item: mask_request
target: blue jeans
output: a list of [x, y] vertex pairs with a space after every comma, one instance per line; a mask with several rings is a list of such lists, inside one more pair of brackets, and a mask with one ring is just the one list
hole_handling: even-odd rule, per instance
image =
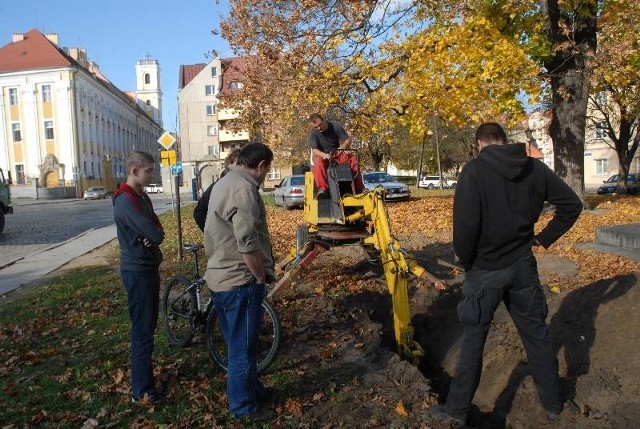
[[257, 368], [257, 344], [263, 316], [262, 302], [265, 296], [265, 284], [250, 283], [225, 292], [211, 292], [212, 297], [224, 337], [227, 344], [228, 358], [227, 392], [229, 412], [238, 417], [245, 416], [256, 412], [260, 406], [259, 398], [265, 388], [258, 379]]
[[494, 313], [500, 302], [504, 302], [507, 310], [512, 318], [520, 336], [527, 354], [528, 366], [537, 388], [540, 399], [546, 411], [559, 412], [562, 408], [557, 358], [552, 347], [545, 320], [548, 311], [545, 297], [539, 282], [536, 259], [532, 253], [528, 253], [506, 268], [499, 270], [483, 270], [474, 266], [466, 273], [463, 288], [463, 299], [457, 306], [458, 317], [463, 330], [456, 374], [451, 384], [445, 407], [447, 413], [457, 418], [465, 419], [480, 380], [482, 365], [483, 350]]
[[142, 271], [121, 271], [121, 278], [125, 289], [127, 293], [128, 307], [131, 323], [131, 342], [130, 347], [131, 357], [131, 380], [132, 396], [137, 399], [145, 394], [156, 395], [152, 364], [152, 356], [154, 345], [154, 333], [157, 325], [159, 309], [159, 291], [160, 279], [158, 269]]

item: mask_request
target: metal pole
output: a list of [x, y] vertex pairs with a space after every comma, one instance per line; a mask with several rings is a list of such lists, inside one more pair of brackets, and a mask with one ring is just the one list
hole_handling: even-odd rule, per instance
[[420, 155], [419, 166], [417, 176], [417, 181], [416, 186], [419, 187], [419, 183], [421, 179], [422, 170], [423, 164], [423, 159], [425, 147], [425, 145], [427, 138], [427, 132], [425, 131], [422, 142]]
[[177, 221], [178, 243], [178, 249], [179, 259], [181, 260], [183, 259], [182, 238], [181, 218], [180, 201], [180, 193], [179, 188], [180, 174], [176, 174], [174, 177], [174, 183], [176, 191], [176, 209]]
[[438, 133], [437, 120], [437, 116], [434, 116], [434, 134], [436, 147], [438, 172], [440, 185], [440, 189], [443, 189], [443, 179], [442, 175], [440, 158], [439, 143]]

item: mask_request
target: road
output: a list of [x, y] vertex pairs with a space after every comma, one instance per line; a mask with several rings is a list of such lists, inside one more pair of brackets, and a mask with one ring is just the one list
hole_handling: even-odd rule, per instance
[[[6, 216], [6, 223], [4, 232], [0, 236], [0, 269], [9, 264], [26, 256], [66, 241], [89, 230], [103, 227], [113, 224], [113, 210], [110, 198], [102, 200], [91, 200], [87, 201], [75, 199], [71, 200], [13, 200], [14, 214]], [[156, 194], [151, 196], [156, 212], [162, 212], [171, 208], [171, 198], [169, 194]]]

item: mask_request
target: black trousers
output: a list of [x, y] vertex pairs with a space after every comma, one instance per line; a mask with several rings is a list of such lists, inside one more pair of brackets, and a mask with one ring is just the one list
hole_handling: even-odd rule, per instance
[[480, 380], [482, 365], [483, 350], [494, 313], [501, 301], [504, 303], [517, 328], [527, 354], [528, 365], [536, 385], [541, 402], [546, 411], [559, 413], [562, 408], [557, 358], [553, 350], [545, 320], [548, 312], [546, 300], [539, 281], [536, 259], [532, 253], [528, 253], [506, 268], [498, 270], [483, 270], [474, 266], [466, 273], [463, 288], [463, 299], [457, 306], [458, 317], [463, 329], [460, 352], [457, 368], [445, 405], [445, 410], [451, 415], [457, 418], [465, 419]]

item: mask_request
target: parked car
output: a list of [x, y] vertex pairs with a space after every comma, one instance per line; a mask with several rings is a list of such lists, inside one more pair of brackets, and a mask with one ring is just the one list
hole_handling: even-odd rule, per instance
[[385, 190], [385, 199], [390, 200], [408, 199], [411, 195], [408, 185], [399, 181], [388, 173], [384, 172], [367, 172], [362, 174], [365, 189], [371, 190], [381, 185]]
[[288, 209], [294, 207], [300, 207], [304, 206], [305, 179], [303, 175], [293, 175], [285, 177], [278, 185], [275, 185], [276, 188], [273, 193], [275, 204]]
[[[430, 189], [439, 188], [441, 179], [440, 176], [435, 175], [431, 176], [425, 176], [419, 181], [418, 186], [420, 188], [425, 188]], [[442, 180], [444, 189], [450, 187], [447, 181], [443, 176]]]
[[[618, 193], [618, 175], [612, 175], [608, 180], [604, 181], [602, 185], [597, 189], [597, 194], [609, 194]], [[629, 173], [627, 176], [627, 194], [637, 194], [640, 190], [640, 174]]]
[[161, 185], [155, 184], [148, 184], [150, 185], [144, 187], [144, 191], [149, 194], [152, 193], [163, 193], [163, 188]]
[[102, 186], [98, 186], [94, 187], [90, 187], [85, 191], [83, 196], [84, 200], [93, 199], [102, 199], [106, 198], [107, 194], [107, 193], [106, 189]]

